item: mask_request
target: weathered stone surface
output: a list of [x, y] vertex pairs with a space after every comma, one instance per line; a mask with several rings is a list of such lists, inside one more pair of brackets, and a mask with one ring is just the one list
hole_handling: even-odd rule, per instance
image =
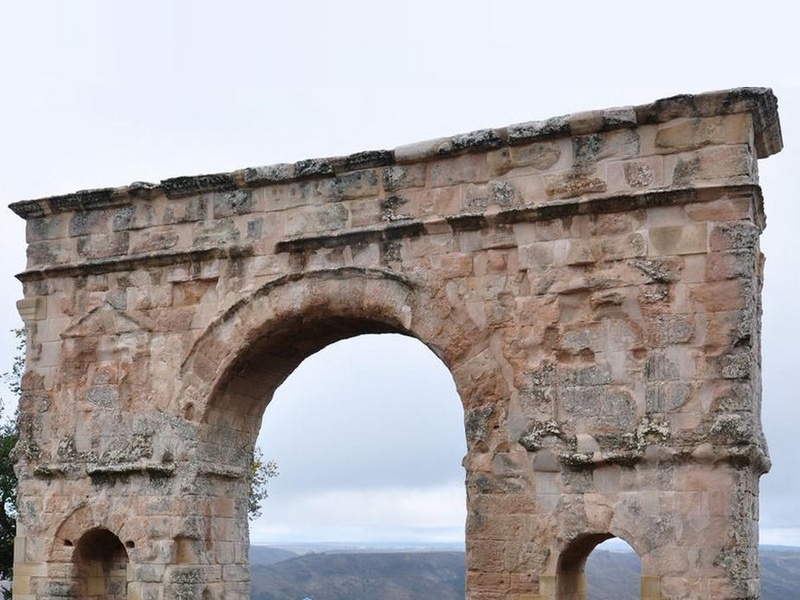
[[646, 106], [594, 111], [413, 144], [401, 148], [90, 191], [12, 205], [28, 222], [28, 270], [21, 275], [25, 296], [18, 306], [29, 333], [16, 469], [20, 480], [15, 592], [20, 598], [108, 597], [172, 598], [247, 598], [247, 499], [249, 460], [267, 397], [309, 353], [341, 338], [364, 333], [397, 332], [415, 336], [436, 350], [452, 373], [463, 402], [467, 454], [467, 595], [469, 599], [566, 600], [580, 597], [582, 561], [597, 543], [613, 535], [625, 538], [642, 557], [644, 598], [756, 597], [757, 481], [770, 464], [760, 427], [759, 295], [761, 271], [759, 235], [764, 223], [754, 161], [781, 149], [775, 99], [768, 90], [745, 89], [666, 99]]

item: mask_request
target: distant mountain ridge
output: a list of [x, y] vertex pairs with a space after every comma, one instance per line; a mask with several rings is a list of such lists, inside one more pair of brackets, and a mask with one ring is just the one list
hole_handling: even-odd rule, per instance
[[[286, 549], [253, 545], [251, 549], [251, 600], [377, 600], [463, 600], [465, 595], [465, 556], [463, 552], [419, 551], [412, 552], [392, 551], [373, 552], [362, 549], [341, 547], [333, 552], [299, 554]], [[638, 600], [640, 596], [640, 563], [635, 553], [598, 550], [590, 556], [586, 569], [589, 588], [588, 600]], [[769, 546], [760, 548], [762, 600], [786, 600], [800, 597], [800, 548]]]
[[278, 563], [298, 556], [299, 553], [276, 547], [262, 546], [250, 546], [250, 565], [268, 565]]
[[465, 577], [464, 554], [455, 552], [417, 553], [355, 553], [309, 554], [269, 565], [251, 565], [251, 600], [301, 600], [307, 597], [316, 600], [410, 600], [416, 599], [463, 600], [465, 595]]

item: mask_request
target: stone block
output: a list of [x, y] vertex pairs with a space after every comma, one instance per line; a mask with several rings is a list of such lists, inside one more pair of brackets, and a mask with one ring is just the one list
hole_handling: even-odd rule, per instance
[[586, 171], [577, 169], [544, 176], [545, 192], [548, 199], [566, 199], [605, 192], [608, 186], [606, 180], [595, 171]]
[[569, 240], [569, 246], [567, 251], [566, 264], [572, 266], [577, 266], [593, 264], [598, 259], [596, 259], [591, 246], [587, 241], [578, 239]]
[[648, 244], [644, 234], [637, 232], [622, 236], [607, 236], [592, 242], [593, 250], [592, 254], [598, 257], [599, 260], [608, 261], [622, 260], [632, 258], [648, 256]]
[[440, 218], [444, 215], [452, 215], [460, 212], [464, 203], [464, 190], [463, 186], [446, 186], [438, 188], [427, 189], [423, 192], [413, 192], [408, 194], [410, 210], [413, 214], [418, 214], [424, 216], [436, 216]]
[[634, 400], [628, 390], [616, 389], [610, 386], [576, 386], [564, 388], [562, 392], [561, 405], [566, 417], [575, 418], [576, 425], [581, 423], [585, 428], [590, 422], [601, 428], [620, 428], [627, 429], [633, 426], [636, 414]]
[[760, 584], [757, 577], [742, 579], [732, 582], [726, 578], [719, 577], [713, 578], [709, 581], [708, 590], [708, 598], [724, 598], [734, 600], [751, 600], [760, 597]]
[[734, 250], [748, 250], [753, 252], [757, 251], [759, 244], [760, 229], [754, 223], [743, 221], [736, 222], [728, 222], [715, 225], [711, 231], [709, 246], [710, 250], [716, 252]]
[[218, 219], [235, 215], [240, 215], [252, 212], [254, 208], [255, 199], [251, 191], [236, 190], [234, 191], [220, 193], [212, 195], [212, 210], [213, 218]]
[[631, 157], [639, 155], [640, 146], [638, 134], [635, 130], [627, 129], [622, 129], [603, 133], [594, 133], [573, 137], [573, 158], [575, 167], [581, 167], [592, 164], [605, 159], [618, 159]]
[[533, 470], [539, 472], [550, 472], [557, 473], [561, 471], [561, 465], [557, 457], [549, 450], [544, 449], [536, 453], [533, 460]]
[[472, 275], [473, 263], [473, 259], [472, 255], [463, 253], [457, 254], [448, 254], [441, 257], [439, 263], [439, 269], [440, 276], [444, 279], [450, 279], [460, 277], [467, 277]]
[[687, 118], [673, 120], [658, 126], [656, 138], [656, 145], [662, 152], [680, 152], [699, 148], [711, 145], [753, 144], [753, 130], [752, 121], [749, 114], [738, 114], [701, 118]]
[[106, 234], [89, 237], [90, 236], [83, 236], [77, 238], [76, 248], [77, 254], [82, 260], [101, 258], [106, 258], [119, 256], [127, 254], [129, 249], [130, 237], [128, 232], [120, 232], [118, 233]]
[[211, 221], [196, 224], [192, 231], [192, 245], [196, 248], [202, 249], [235, 246], [239, 243], [242, 233], [236, 221], [231, 218], [225, 218], [217, 220]]
[[756, 362], [752, 354], [746, 351], [742, 351], [722, 356], [722, 363], [721, 374], [724, 379], [745, 379], [749, 378], [754, 374], [754, 370], [756, 366]]
[[687, 284], [707, 282], [706, 273], [708, 259], [708, 255], [704, 254], [694, 254], [692, 255], [683, 255], [681, 273], [680, 277], [682, 282]]
[[743, 307], [744, 302], [742, 285], [739, 280], [723, 280], [716, 282], [709, 282], [705, 284], [698, 284], [689, 286], [690, 296], [696, 310], [703, 310], [709, 312], [722, 312], [736, 310]]
[[576, 237], [572, 232], [572, 218], [565, 218], [561, 219], [549, 219], [535, 222], [535, 239], [538, 241], [551, 241], [559, 243], [566, 243], [568, 238]]
[[754, 199], [748, 196], [744, 197], [723, 197], [719, 199], [701, 203], [696, 203], [688, 204], [685, 208], [686, 213], [689, 218], [696, 221], [705, 222], [719, 222], [752, 221], [755, 216], [755, 212]]
[[249, 569], [247, 566], [239, 565], [225, 565], [222, 570], [222, 580], [226, 582], [237, 581], [245, 582], [249, 581]]
[[689, 343], [693, 338], [695, 331], [694, 323], [685, 317], [678, 315], [659, 315], [653, 319], [648, 321], [646, 326], [647, 330], [648, 347], [660, 347], [672, 345]]
[[[353, 228], [372, 227], [381, 222], [387, 214], [372, 198], [366, 200], [361, 199], [348, 202], [348, 207], [350, 214], [350, 221], [348, 225]], [[400, 215], [389, 218], [392, 223], [404, 220], [404, 215]]]
[[77, 212], [72, 215], [69, 224], [69, 235], [75, 237], [93, 234], [111, 233], [112, 212], [104, 210], [87, 210]]
[[49, 216], [44, 216], [29, 220], [26, 226], [26, 243], [31, 243], [68, 237], [70, 235], [69, 230], [69, 222], [65, 215], [51, 215]]
[[208, 215], [208, 198], [205, 196], [192, 197], [171, 202], [164, 207], [161, 223], [165, 225], [180, 223], [180, 224], [196, 222], [205, 220]]
[[673, 256], [706, 253], [708, 245], [708, 237], [706, 223], [680, 226], [656, 227], [648, 230], [648, 250], [650, 256]]
[[133, 254], [145, 254], [168, 251], [178, 247], [181, 241], [179, 233], [177, 229], [173, 227], [169, 227], [148, 231], [136, 232], [132, 238], [131, 247]]
[[508, 147], [487, 153], [487, 164], [491, 174], [496, 175], [503, 175], [513, 170], [524, 168], [539, 172], [550, 170], [558, 164], [562, 156], [562, 146], [557, 142], [550, 141], [536, 143], [524, 146]]
[[757, 267], [757, 257], [756, 253], [750, 250], [738, 250], [740, 251], [720, 252], [713, 252], [708, 254], [706, 261], [706, 281], [717, 281], [729, 279], [752, 278], [756, 276]]
[[750, 147], [746, 145], [734, 145], [732, 146], [713, 146], [699, 150], [665, 157], [665, 178], [668, 184], [674, 187], [686, 187], [690, 185], [697, 187], [707, 186], [713, 184], [758, 184], [755, 161]]
[[691, 395], [691, 387], [689, 384], [680, 382], [660, 382], [646, 385], [646, 409], [648, 414], [659, 413], [672, 413], [680, 410], [689, 399]]
[[479, 155], [466, 154], [464, 155], [429, 164], [427, 170], [426, 186], [431, 188], [451, 186], [463, 183], [484, 183], [489, 181], [489, 171], [485, 156]]
[[16, 306], [21, 319], [26, 323], [45, 319], [47, 315], [47, 305], [45, 297], [33, 297], [22, 299], [17, 301]]
[[628, 234], [639, 233], [638, 231], [645, 222], [647, 214], [645, 210], [608, 213], [600, 213], [590, 215], [587, 223], [586, 232], [580, 232], [584, 235], [587, 233], [593, 236], [620, 236]]
[[641, 578], [641, 596], [642, 600], [663, 600], [664, 597], [661, 594], [661, 578], [658, 576], [647, 576], [643, 575]]
[[598, 468], [593, 471], [593, 482], [596, 490], [602, 494], [615, 494], [624, 491], [621, 484], [620, 467], [615, 465]]
[[426, 167], [424, 164], [414, 164], [412, 165], [396, 165], [384, 167], [382, 171], [383, 189], [388, 192], [395, 192], [399, 190], [416, 187], [421, 187], [425, 185]]
[[626, 161], [612, 162], [607, 165], [608, 181], [609, 190], [636, 192], [665, 186], [664, 163], [663, 157], [657, 156], [651, 156], [642, 158], [632, 158]]
[[[296, 210], [286, 216], [284, 223], [284, 236], [298, 236], [304, 234], [319, 233], [325, 231], [335, 231], [346, 227], [350, 220], [350, 213], [348, 207], [342, 202], [336, 202], [325, 206], [310, 208], [303, 210]], [[239, 235], [231, 228], [218, 226], [201, 234], [202, 238], [208, 238], [210, 242], [212, 238], [224, 239], [229, 243], [238, 239]], [[195, 243], [202, 243], [202, 239], [198, 239]]]
[[328, 195], [332, 198], [339, 200], [343, 200], [368, 197], [376, 197], [379, 192], [379, 179], [377, 170], [371, 169], [372, 170], [357, 171], [349, 173], [338, 175], [332, 179], [325, 182], [328, 184], [322, 191], [323, 195]]

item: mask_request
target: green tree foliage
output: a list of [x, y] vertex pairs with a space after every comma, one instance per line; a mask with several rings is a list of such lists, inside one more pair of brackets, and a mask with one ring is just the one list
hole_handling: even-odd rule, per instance
[[250, 480], [250, 491], [248, 512], [250, 520], [258, 518], [262, 513], [262, 503], [268, 496], [268, 491], [267, 487], [268, 481], [278, 475], [278, 467], [276, 461], [264, 461], [260, 448], [256, 448], [254, 452]]
[[[16, 419], [8, 416], [0, 404], [0, 580], [11, 580], [13, 572], [13, 560], [14, 540], [16, 533], [16, 509], [17, 479], [13, 468], [12, 453], [17, 441]], [[21, 392], [21, 379], [24, 371], [25, 355], [25, 332], [22, 328], [14, 331], [17, 339], [16, 352], [11, 370], [1, 376], [7, 387], [18, 399]], [[3, 590], [3, 598], [11, 598], [10, 590]]]
[[10, 580], [12, 576], [13, 562], [13, 548], [16, 531], [16, 502], [17, 480], [13, 468], [11, 453], [17, 441], [16, 424], [1, 414], [2, 423], [0, 427], [0, 580]]

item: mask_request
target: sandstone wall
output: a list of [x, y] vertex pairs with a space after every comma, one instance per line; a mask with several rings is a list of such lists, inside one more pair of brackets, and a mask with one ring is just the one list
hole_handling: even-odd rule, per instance
[[759, 317], [762, 262], [758, 242], [764, 219], [756, 162], [782, 148], [775, 100], [769, 90], [746, 89], [661, 100], [650, 105], [589, 112], [425, 142], [395, 149], [83, 192], [11, 205], [27, 222], [28, 264], [19, 308], [29, 333], [17, 459], [20, 489], [14, 598], [88, 597], [87, 588], [118, 585], [86, 574], [97, 531], [113, 533], [127, 553], [127, 595], [131, 598], [248, 598], [247, 471], [261, 416], [275, 388], [306, 356], [333, 341], [361, 333], [391, 331], [416, 336], [436, 352], [452, 372], [465, 409], [468, 599], [582, 599], [582, 563], [595, 544], [613, 535], [627, 540], [643, 559], [643, 598], [757, 598], [758, 477], [770, 467], [760, 423]]

